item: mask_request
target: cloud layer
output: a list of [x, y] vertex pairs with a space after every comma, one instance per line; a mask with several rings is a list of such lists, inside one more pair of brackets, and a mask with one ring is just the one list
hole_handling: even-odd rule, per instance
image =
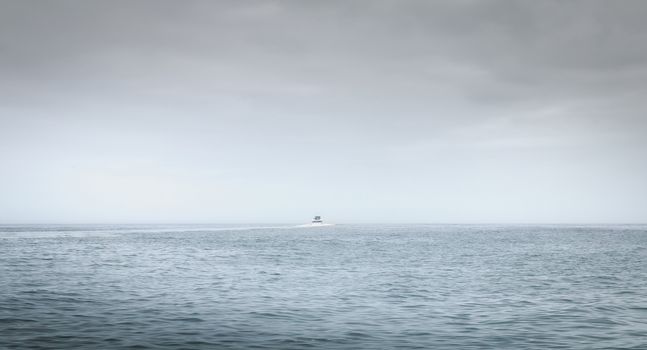
[[0, 220], [4, 222], [283, 221], [304, 220], [315, 213], [341, 221], [490, 222], [643, 222], [647, 220], [647, 101], [647, 23], [647, 4], [643, 1], [322, 1], [56, 1], [2, 0], [0, 8], [0, 158], [6, 170], [0, 174]]

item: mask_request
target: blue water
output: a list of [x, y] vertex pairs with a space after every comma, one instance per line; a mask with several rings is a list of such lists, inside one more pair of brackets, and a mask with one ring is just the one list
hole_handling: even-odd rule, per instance
[[647, 349], [647, 226], [555, 226], [347, 225], [313, 228], [194, 226], [0, 226], [0, 348], [17, 349], [124, 349], [248, 349], [397, 349], [422, 348], [447, 349]]

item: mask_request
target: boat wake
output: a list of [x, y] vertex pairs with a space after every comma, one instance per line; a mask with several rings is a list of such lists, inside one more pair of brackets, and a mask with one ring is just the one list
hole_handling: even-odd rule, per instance
[[325, 223], [322, 223], [318, 224], [306, 224], [294, 226], [294, 227], [301, 228], [318, 227], [324, 227], [335, 226], [335, 224]]

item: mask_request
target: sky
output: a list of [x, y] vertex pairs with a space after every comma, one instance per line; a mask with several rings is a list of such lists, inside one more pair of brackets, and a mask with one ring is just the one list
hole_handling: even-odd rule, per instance
[[0, 0], [0, 223], [304, 223], [316, 214], [336, 223], [647, 223], [647, 0], [532, 1], [462, 0], [432, 1], [300, 1]]

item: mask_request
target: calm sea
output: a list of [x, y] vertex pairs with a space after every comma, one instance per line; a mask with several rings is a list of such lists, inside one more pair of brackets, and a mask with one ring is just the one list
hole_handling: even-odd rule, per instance
[[314, 228], [189, 225], [185, 226], [0, 226], [0, 348], [15, 349], [251, 349], [421, 349], [647, 349], [647, 226], [344, 225]]

